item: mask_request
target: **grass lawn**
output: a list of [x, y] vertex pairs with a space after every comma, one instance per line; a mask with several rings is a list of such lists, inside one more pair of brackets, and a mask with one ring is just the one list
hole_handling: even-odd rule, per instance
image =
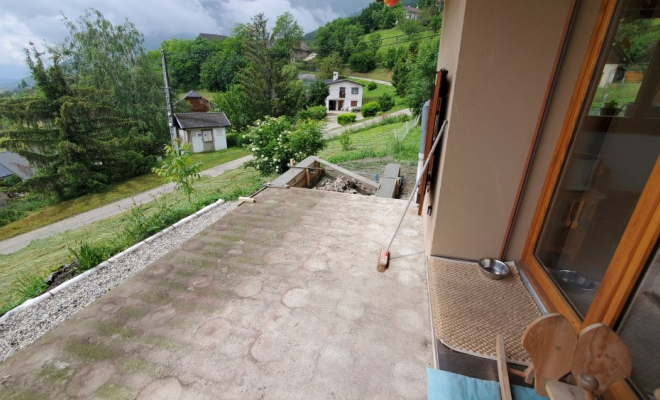
[[[77, 198], [48, 205], [44, 203], [45, 207], [31, 212], [21, 219], [0, 227], [0, 241], [53, 223], [112, 202], [135, 195], [163, 184], [167, 182], [165, 178], [160, 177], [152, 173], [148, 173], [111, 186], [101, 193], [88, 194]], [[249, 154], [247, 150], [240, 148], [231, 148], [217, 152], [201, 153], [192, 155], [195, 161], [202, 163], [202, 170], [237, 159]]]
[[[417, 126], [412, 128], [401, 142], [396, 142], [394, 138], [393, 129], [400, 133], [406, 125], [405, 122], [396, 123], [361, 129], [350, 134], [351, 138], [351, 143], [348, 150], [343, 150], [340, 143], [338, 136], [328, 140], [326, 149], [319, 153], [319, 157], [333, 163], [341, 163], [354, 160], [382, 157], [392, 157], [396, 160], [409, 160], [416, 161], [418, 154], [420, 134], [420, 128]], [[408, 124], [411, 126], [413, 122], [409, 120]]]
[[[0, 310], [10, 303], [19, 301], [21, 297], [16, 291], [16, 278], [23, 276], [45, 276], [51, 271], [66, 263], [70, 262], [72, 258], [66, 246], [75, 247], [84, 241], [93, 244], [113, 239], [122, 232], [129, 223], [129, 212], [125, 213], [97, 222], [81, 228], [54, 235], [48, 238], [32, 242], [28, 247], [9, 255], [0, 255]], [[217, 177], [203, 177], [195, 184], [196, 192], [193, 199], [211, 195], [215, 195], [226, 200], [233, 200], [242, 195], [246, 195], [259, 189], [264, 181], [270, 180], [274, 177], [263, 177], [255, 170], [251, 168], [240, 168], [225, 173]], [[159, 206], [166, 207], [188, 202], [185, 194], [174, 192], [164, 195], [156, 201], [147, 204], [142, 207], [147, 215], [158, 212]]]
[[598, 87], [590, 108], [589, 115], [599, 115], [599, 109], [603, 104], [602, 100], [605, 94], [607, 94], [607, 100], [617, 100], [620, 108], [625, 108], [628, 102], [634, 102], [640, 89], [641, 83], [632, 83], [628, 84], [610, 84], [605, 87]]
[[353, 72], [350, 68], [346, 68], [345, 75], [348, 76], [353, 76], [363, 78], [373, 79], [391, 82], [392, 78], [392, 71], [388, 69], [384, 68], [377, 68], [370, 72], [366, 73]]
[[374, 101], [377, 101], [380, 96], [386, 93], [393, 97], [396, 101], [401, 100], [396, 94], [395, 88], [392, 86], [377, 84], [376, 89], [372, 90], [368, 90], [367, 86], [370, 82], [358, 79], [354, 80], [365, 85], [364, 89], [363, 100], [363, 104]]

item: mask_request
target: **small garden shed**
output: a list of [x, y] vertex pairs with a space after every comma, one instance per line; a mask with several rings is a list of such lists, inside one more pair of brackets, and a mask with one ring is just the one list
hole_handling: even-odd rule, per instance
[[179, 137], [182, 142], [191, 144], [192, 150], [194, 153], [222, 150], [227, 148], [226, 133], [225, 128], [231, 125], [225, 114], [221, 112], [205, 113], [196, 113], [175, 113], [175, 119]]

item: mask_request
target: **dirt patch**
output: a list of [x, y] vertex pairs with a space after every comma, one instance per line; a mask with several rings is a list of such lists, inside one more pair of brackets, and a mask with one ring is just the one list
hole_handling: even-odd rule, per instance
[[355, 179], [342, 176], [336, 177], [326, 176], [316, 185], [316, 189], [344, 193], [366, 195], [373, 195], [373, 190], [367, 187]]
[[63, 265], [56, 270], [49, 274], [45, 282], [49, 290], [53, 289], [60, 285], [66, 281], [72, 278], [76, 275], [76, 269], [78, 266], [78, 262], [74, 262], [64, 265]]

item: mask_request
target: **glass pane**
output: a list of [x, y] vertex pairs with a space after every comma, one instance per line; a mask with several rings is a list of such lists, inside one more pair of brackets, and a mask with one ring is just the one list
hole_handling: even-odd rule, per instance
[[[637, 203], [660, 152], [660, 121], [655, 113], [660, 106], [657, 102], [660, 79], [660, 5], [640, 9], [640, 2], [634, 1], [622, 8], [598, 67], [602, 73], [595, 75], [575, 134], [535, 251], [535, 255], [582, 317], [586, 314]], [[605, 107], [604, 100], [617, 100], [616, 107]]]
[[650, 395], [654, 389], [660, 387], [660, 251], [651, 263], [629, 307], [617, 332], [629, 348], [633, 361], [633, 370], [632, 377], [636, 384]]

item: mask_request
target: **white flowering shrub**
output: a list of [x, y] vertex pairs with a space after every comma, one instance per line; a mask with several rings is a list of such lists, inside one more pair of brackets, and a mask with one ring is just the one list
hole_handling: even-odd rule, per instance
[[322, 132], [323, 124], [315, 121], [295, 121], [286, 117], [280, 117], [276, 118], [266, 117], [266, 119], [256, 121], [255, 125], [249, 128], [245, 136], [246, 145], [255, 158], [247, 164], [254, 167], [264, 175], [275, 173], [282, 173], [288, 169], [289, 160], [293, 159], [297, 162], [317, 153], [326, 146]]

